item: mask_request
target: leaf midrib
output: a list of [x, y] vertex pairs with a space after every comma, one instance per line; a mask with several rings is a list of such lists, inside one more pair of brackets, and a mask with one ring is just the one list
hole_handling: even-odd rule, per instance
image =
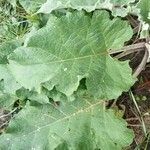
[[[35, 63], [27, 64], [21, 64], [20, 62], [20, 64], [25, 66], [26, 65], [39, 65], [44, 64], [45, 65], [59, 63], [63, 63], [69, 61], [73, 61], [80, 60], [84, 59], [83, 60], [88, 58], [92, 58], [95, 57], [95, 58], [99, 56], [104, 56], [108, 55], [109, 57], [109, 52], [107, 51], [102, 53], [96, 54], [95, 54], [84, 56], [80, 57], [82, 56], [78, 57], [76, 57], [68, 59], [64, 59], [58, 58], [58, 59], [62, 59], [61, 60], [53, 61], [51, 61], [47, 63], [41, 63], [43, 62], [39, 63]], [[9, 63], [11, 61], [19, 63], [17, 61], [9, 59]], [[53, 53], [53, 57], [54, 56], [57, 58], [57, 55], [56, 57]]]

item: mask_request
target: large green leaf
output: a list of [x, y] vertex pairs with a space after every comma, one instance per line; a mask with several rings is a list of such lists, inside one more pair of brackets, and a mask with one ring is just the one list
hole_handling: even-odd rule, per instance
[[78, 88], [80, 80], [83, 78], [86, 78], [86, 85], [89, 92], [96, 97], [99, 97], [103, 99], [108, 99], [117, 98], [123, 91], [127, 91], [134, 82], [131, 74], [132, 72], [128, 65], [128, 62], [120, 62], [110, 57], [107, 50], [123, 47], [124, 42], [130, 39], [132, 35], [132, 31], [130, 26], [126, 22], [119, 19], [119, 18], [111, 20], [110, 21], [108, 12], [104, 11], [96, 11], [92, 17], [86, 15], [82, 12], [69, 13], [61, 18], [51, 17], [46, 27], [43, 28], [30, 37], [28, 42], [27, 47], [21, 47], [16, 50], [9, 58], [9, 68], [17, 81], [24, 87], [30, 90], [34, 88], [40, 91], [40, 84], [49, 80], [54, 87], [55, 85], [57, 90], [69, 96]]
[[135, 0], [112, 0], [108, 1], [102, 0], [68, 0], [70, 1], [66, 0], [47, 0], [46, 3], [43, 4], [40, 9], [39, 12], [45, 13], [49, 13], [54, 10], [62, 8], [71, 8], [79, 10], [85, 9], [86, 11], [90, 12], [96, 9], [99, 9], [104, 8], [112, 10], [113, 8], [113, 6], [124, 5], [134, 1]]
[[18, 115], [18, 116], [11, 121], [8, 128], [4, 134], [0, 138], [0, 149], [5, 150], [52, 150], [56, 149], [59, 150], [94, 150], [98, 149], [105, 150], [120, 150], [124, 147], [128, 146], [132, 142], [133, 136], [132, 131], [126, 128], [126, 124], [124, 120], [119, 118], [115, 116], [112, 110], [105, 110], [102, 104], [102, 101], [98, 101], [83, 99], [79, 100], [78, 100], [59, 107], [55, 105], [49, 105], [51, 104], [43, 105], [31, 106], [27, 105]]
[[[51, 11], [63, 8], [71, 8], [79, 10], [83, 9], [88, 11], [89, 12], [94, 11], [92, 10], [104, 8], [111, 10], [114, 10], [115, 7], [113, 6], [120, 6], [128, 4], [131, 2], [133, 2], [136, 0], [109, 0], [111, 1], [105, 0], [19, 0], [19, 1], [23, 7], [24, 7], [27, 12], [32, 13], [39, 9], [39, 11], [37, 12], [44, 13], [50, 13]], [[123, 10], [124, 10], [124, 8], [120, 8]], [[120, 15], [119, 13], [118, 15]]]

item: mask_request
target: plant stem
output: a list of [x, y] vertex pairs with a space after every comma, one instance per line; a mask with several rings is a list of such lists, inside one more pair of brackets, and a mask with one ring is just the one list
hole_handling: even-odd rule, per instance
[[0, 116], [0, 120], [1, 119], [5, 117], [9, 116], [17, 110], [17, 108], [16, 108], [7, 114]]

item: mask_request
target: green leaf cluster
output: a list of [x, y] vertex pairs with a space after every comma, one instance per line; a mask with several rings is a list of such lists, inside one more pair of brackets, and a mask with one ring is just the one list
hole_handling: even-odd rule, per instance
[[[15, 106], [22, 110], [11, 119], [8, 127], [0, 137], [0, 149], [5, 150], [91, 150], [120, 150], [131, 144], [133, 139], [133, 132], [127, 128], [127, 124], [122, 118], [115, 115], [114, 111], [106, 108], [106, 101], [113, 99], [117, 99], [123, 92], [128, 91], [135, 81], [132, 75], [132, 70], [129, 65], [129, 61], [120, 61], [109, 55], [112, 50], [123, 48], [125, 42], [130, 40], [133, 35], [132, 29], [127, 21], [115, 16], [124, 16], [119, 13], [127, 15], [128, 11], [124, 6], [130, 7], [133, 0], [118, 1], [116, 0], [105, 1], [99, 0], [71, 0], [67, 1], [57, 0], [25, 0], [13, 1], [10, 1], [14, 8], [19, 3], [24, 9], [27, 14], [26, 22], [29, 21], [32, 26], [29, 33], [24, 32], [20, 39], [16, 36], [8, 41], [1, 42], [0, 49], [0, 107], [11, 111]], [[141, 15], [147, 18], [147, 9], [146, 12], [141, 11]], [[38, 26], [33, 20], [34, 17], [39, 21]], [[139, 6], [144, 7], [142, 2]]]

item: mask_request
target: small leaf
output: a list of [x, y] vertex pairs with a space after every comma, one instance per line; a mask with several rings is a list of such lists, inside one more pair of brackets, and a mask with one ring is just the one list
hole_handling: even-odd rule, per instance
[[28, 13], [32, 13], [35, 12], [40, 8], [42, 4], [46, 2], [46, 0], [19, 0], [19, 2], [24, 8]]
[[0, 92], [0, 108], [2, 108], [6, 110], [11, 110], [13, 107], [15, 101], [17, 101], [17, 97], [16, 96], [11, 94], [7, 94]]
[[150, 19], [147, 17], [149, 17], [150, 9], [150, 0], [140, 0], [140, 1], [137, 7], [140, 8], [140, 12], [143, 20], [148, 23], [150, 23]]
[[0, 64], [6, 64], [8, 62], [7, 57], [7, 56], [13, 52], [16, 48], [21, 46], [21, 41], [17, 40], [11, 40], [13, 41], [9, 41], [1, 44], [0, 47]]
[[32, 92], [30, 96], [27, 98], [33, 101], [35, 101], [39, 103], [44, 104], [49, 103], [49, 99], [44, 93], [40, 93]]
[[41, 91], [42, 92], [38, 93], [34, 91], [30, 91], [26, 89], [22, 88], [16, 91], [16, 93], [17, 97], [21, 100], [24, 101], [29, 100], [37, 102], [41, 104], [45, 104], [49, 103], [49, 99], [45, 92]]
[[14, 94], [16, 90], [18, 90], [21, 86], [17, 83], [15, 79], [8, 68], [7, 64], [8, 62], [7, 56], [13, 52], [17, 47], [21, 46], [21, 41], [19, 40], [11, 40], [13, 41], [10, 41], [6, 42], [1, 44], [3, 45], [0, 45], [0, 81], [3, 80], [3, 92], [9, 94]]

